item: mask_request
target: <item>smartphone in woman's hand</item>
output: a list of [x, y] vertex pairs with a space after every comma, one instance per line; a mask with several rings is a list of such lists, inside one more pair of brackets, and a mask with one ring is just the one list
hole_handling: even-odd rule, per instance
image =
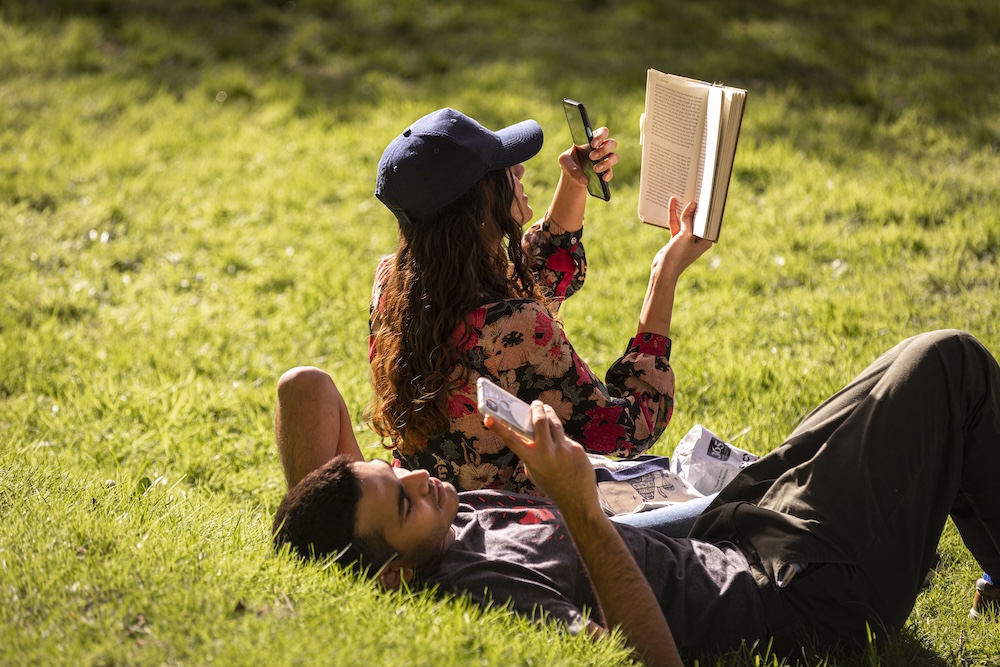
[[593, 132], [585, 106], [581, 103], [570, 99], [564, 99], [563, 103], [565, 115], [570, 129], [573, 142], [576, 146], [581, 163], [588, 178], [588, 192], [593, 196], [609, 202], [611, 196], [609, 184], [602, 179], [594, 170], [594, 162], [589, 159], [589, 154], [593, 150], [591, 143]]

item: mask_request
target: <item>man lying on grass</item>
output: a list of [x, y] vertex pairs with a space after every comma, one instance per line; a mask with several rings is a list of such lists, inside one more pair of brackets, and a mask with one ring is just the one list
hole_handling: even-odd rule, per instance
[[[679, 650], [713, 650], [773, 640], [777, 650], [791, 650], [807, 638], [824, 646], [859, 646], [867, 643], [867, 626], [881, 639], [900, 630], [910, 613], [949, 513], [978, 564], [993, 577], [1000, 575], [1000, 489], [993, 474], [1000, 451], [1000, 368], [991, 354], [970, 334], [943, 330], [907, 339], [880, 357], [857, 378], [807, 416], [780, 447], [740, 473], [698, 519], [688, 539], [673, 539], [650, 531], [612, 524], [599, 507], [590, 463], [580, 446], [565, 437], [553, 410], [537, 401], [531, 405], [536, 440], [527, 443], [498, 423], [486, 420], [520, 458], [551, 501], [490, 491], [462, 492], [419, 471], [396, 470], [383, 461], [361, 461], [339, 456], [298, 481], [278, 507], [273, 538], [309, 558], [333, 554], [391, 588], [407, 583], [469, 595], [478, 601], [511, 602], [514, 610], [527, 616], [538, 613], [596, 635], [619, 625], [639, 655], [650, 664], [680, 664]], [[1000, 595], [987, 580], [979, 580], [973, 610], [995, 616]]]

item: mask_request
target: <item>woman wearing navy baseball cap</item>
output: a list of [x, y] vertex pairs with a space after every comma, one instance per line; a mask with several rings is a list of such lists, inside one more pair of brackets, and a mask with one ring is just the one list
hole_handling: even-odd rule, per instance
[[[399, 233], [397, 250], [377, 266], [371, 304], [369, 353], [374, 396], [364, 416], [392, 450], [395, 465], [411, 469], [422, 468], [461, 491], [488, 488], [538, 494], [515, 455], [486, 427], [477, 408], [476, 379], [484, 376], [528, 403], [537, 398], [555, 408], [568, 434], [593, 453], [617, 456], [639, 455], [655, 442], [669, 421], [673, 407], [674, 377], [670, 362], [669, 328], [675, 288], [680, 273], [712, 245], [692, 235], [693, 205], [679, 215], [677, 202], [671, 202], [671, 240], [653, 259], [650, 281], [634, 333], [622, 357], [612, 364], [602, 381], [576, 353], [557, 318], [558, 305], [581, 289], [587, 269], [582, 238], [588, 191], [580, 160], [593, 160], [598, 177], [610, 181], [619, 158], [616, 141], [603, 126], [595, 131], [589, 151], [571, 146], [559, 156], [560, 178], [545, 216], [521, 232], [535, 216], [524, 189], [525, 162], [538, 153], [543, 139], [540, 124], [530, 119], [493, 132], [455, 109], [444, 108], [418, 119], [388, 144], [378, 165], [375, 194], [397, 219]], [[338, 451], [323, 451], [322, 441], [311, 438], [313, 453], [283, 453], [289, 486], [336, 453], [362, 458], [351, 433]]]

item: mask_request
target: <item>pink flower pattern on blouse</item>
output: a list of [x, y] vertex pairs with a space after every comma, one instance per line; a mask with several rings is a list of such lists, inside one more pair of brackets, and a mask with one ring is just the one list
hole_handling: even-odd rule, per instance
[[[639, 455], [652, 445], [668, 424], [673, 409], [674, 375], [669, 363], [671, 340], [658, 334], [641, 333], [630, 341], [623, 355], [609, 367], [603, 382], [576, 353], [561, 326], [540, 303], [531, 300], [513, 299], [483, 304], [470, 315], [471, 331], [456, 331], [456, 339], [468, 353], [473, 369], [471, 380], [449, 399], [450, 426], [446, 432], [421, 444], [418, 453], [408, 456], [394, 450], [394, 465], [412, 469], [423, 468], [462, 491], [490, 488], [535, 495], [542, 495], [528, 479], [518, 458], [483, 425], [483, 417], [476, 408], [476, 378], [483, 375], [528, 403], [538, 398], [553, 406], [563, 420], [566, 433], [592, 453], [625, 457]], [[581, 231], [566, 233], [548, 218], [533, 225], [524, 235], [523, 246], [542, 290], [560, 302], [581, 289], [587, 271]], [[378, 267], [372, 298], [372, 324], [377, 325], [379, 293], [389, 269], [388, 257]]]

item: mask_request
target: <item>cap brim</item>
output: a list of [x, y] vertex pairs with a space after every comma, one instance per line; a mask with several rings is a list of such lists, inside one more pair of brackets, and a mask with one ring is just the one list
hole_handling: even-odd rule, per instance
[[495, 134], [500, 138], [502, 146], [490, 166], [489, 171], [507, 168], [526, 161], [537, 154], [543, 145], [543, 136], [542, 129], [536, 121], [529, 119], [499, 130]]

